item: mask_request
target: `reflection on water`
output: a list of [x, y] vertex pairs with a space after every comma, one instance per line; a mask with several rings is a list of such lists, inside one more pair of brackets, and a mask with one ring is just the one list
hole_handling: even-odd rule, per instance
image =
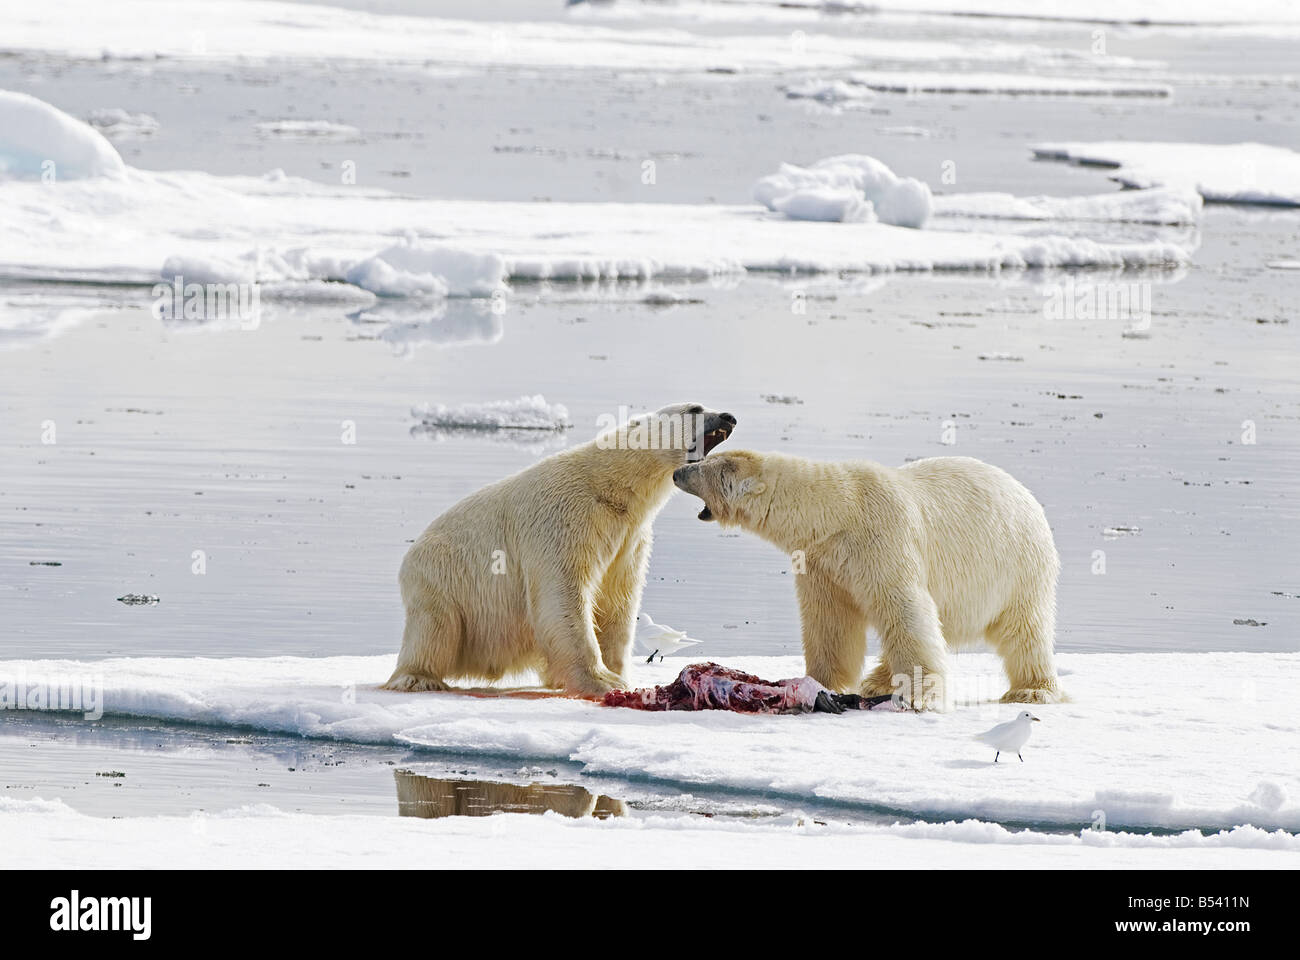
[[552, 811], [570, 818], [594, 817], [600, 819], [627, 816], [627, 806], [623, 801], [592, 793], [577, 785], [536, 783], [521, 785], [504, 782], [437, 778], [420, 775], [399, 769], [395, 774], [399, 815], [426, 818], [457, 816], [487, 816], [498, 812], [538, 814]]

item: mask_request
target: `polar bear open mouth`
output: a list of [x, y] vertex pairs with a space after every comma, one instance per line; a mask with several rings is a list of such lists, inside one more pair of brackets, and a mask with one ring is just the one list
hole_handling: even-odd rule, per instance
[[736, 425], [736, 419], [730, 413], [708, 413], [701, 418], [703, 422], [698, 422], [693, 433], [695, 438], [688, 447], [686, 460], [688, 464], [697, 463], [731, 435]]
[[706, 456], [718, 445], [726, 440], [730, 436], [731, 428], [724, 426], [719, 426], [717, 428], [705, 433], [703, 437], [703, 455]]

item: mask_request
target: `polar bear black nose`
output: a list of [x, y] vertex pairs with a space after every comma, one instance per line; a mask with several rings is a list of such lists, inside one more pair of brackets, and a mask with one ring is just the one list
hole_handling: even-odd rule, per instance
[[674, 483], [680, 482], [685, 472], [685, 467], [675, 469], [672, 476]]
[[734, 427], [737, 422], [736, 418], [730, 413], [725, 412], [718, 415], [720, 419]]

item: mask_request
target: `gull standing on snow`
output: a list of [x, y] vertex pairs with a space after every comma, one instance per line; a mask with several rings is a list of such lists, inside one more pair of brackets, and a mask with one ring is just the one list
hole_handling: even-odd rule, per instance
[[700, 641], [689, 637], [683, 632], [667, 626], [655, 623], [644, 611], [636, 616], [636, 640], [643, 652], [650, 651], [646, 663], [652, 662], [657, 654], [662, 662], [664, 652], [672, 652], [699, 643]]
[[1015, 719], [997, 725], [984, 733], [976, 735], [975, 739], [995, 748], [995, 764], [1001, 752], [1015, 752], [1022, 762], [1021, 750], [1030, 738], [1033, 722], [1042, 722], [1028, 711], [1023, 711]]

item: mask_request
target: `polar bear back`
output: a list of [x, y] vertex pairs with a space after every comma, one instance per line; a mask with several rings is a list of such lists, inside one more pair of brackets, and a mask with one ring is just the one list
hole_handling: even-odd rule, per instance
[[977, 639], [990, 620], [1004, 608], [1010, 596], [1054, 597], [1059, 560], [1044, 509], [1026, 487], [1002, 469], [970, 457], [936, 457], [915, 461], [897, 469], [921, 518], [928, 589], [935, 600], [950, 643]]

